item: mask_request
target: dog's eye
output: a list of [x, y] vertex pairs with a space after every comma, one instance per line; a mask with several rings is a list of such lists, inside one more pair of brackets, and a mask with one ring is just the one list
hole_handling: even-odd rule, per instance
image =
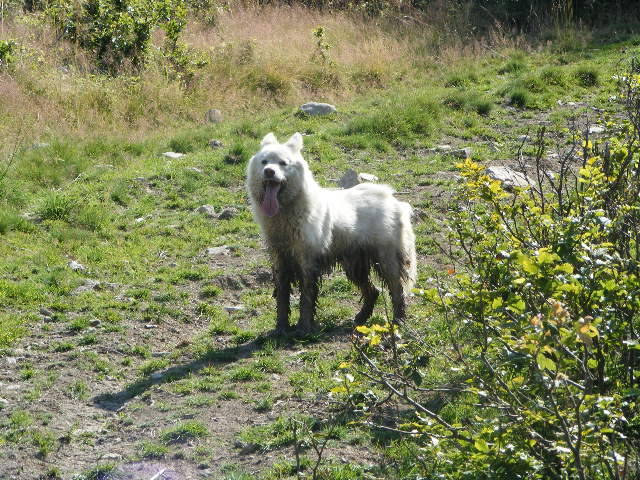
[[284, 161], [280, 161], [279, 163], [281, 166], [285, 166], [288, 164]]
[[264, 165], [268, 164], [267, 163], [267, 160], [265, 159], [260, 162]]

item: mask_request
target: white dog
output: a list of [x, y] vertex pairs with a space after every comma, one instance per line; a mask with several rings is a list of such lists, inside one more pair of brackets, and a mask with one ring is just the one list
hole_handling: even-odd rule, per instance
[[279, 144], [273, 133], [268, 133], [261, 142], [261, 148], [249, 161], [246, 184], [255, 219], [261, 229], [272, 259], [277, 303], [277, 329], [280, 333], [289, 327], [291, 283], [298, 283], [301, 291], [300, 314], [297, 331], [303, 334], [314, 329], [314, 316], [320, 278], [338, 263], [342, 265], [348, 278], [360, 288], [363, 300], [362, 308], [355, 318], [356, 324], [362, 324], [371, 316], [379, 291], [370, 281], [370, 269], [377, 273], [389, 290], [393, 305], [394, 321], [398, 322], [405, 317], [405, 292], [412, 288], [416, 278], [415, 239], [410, 220], [411, 206], [394, 198], [390, 186], [363, 183], [347, 190], [327, 190], [318, 185], [301, 154], [303, 139], [300, 133], [296, 133], [284, 144]]

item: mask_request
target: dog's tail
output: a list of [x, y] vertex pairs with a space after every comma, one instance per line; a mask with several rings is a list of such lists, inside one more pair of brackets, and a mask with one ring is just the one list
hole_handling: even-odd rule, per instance
[[417, 276], [416, 263], [415, 238], [411, 222], [412, 210], [411, 206], [407, 203], [401, 202], [402, 208], [401, 219], [402, 231], [401, 236], [400, 255], [401, 277], [404, 293], [408, 294], [415, 285]]

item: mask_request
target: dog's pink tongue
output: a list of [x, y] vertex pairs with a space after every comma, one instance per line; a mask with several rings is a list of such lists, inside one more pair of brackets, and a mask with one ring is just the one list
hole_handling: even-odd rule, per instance
[[280, 188], [280, 183], [267, 183], [265, 190], [265, 195], [261, 205], [262, 210], [265, 215], [272, 217], [278, 213], [279, 209], [279, 204], [277, 198], [277, 194]]

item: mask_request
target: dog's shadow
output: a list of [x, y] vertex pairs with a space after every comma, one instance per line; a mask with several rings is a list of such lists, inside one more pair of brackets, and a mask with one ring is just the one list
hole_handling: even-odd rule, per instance
[[228, 365], [253, 356], [255, 352], [261, 350], [268, 340], [272, 340], [278, 350], [283, 350], [302, 344], [307, 345], [321, 342], [332, 336], [350, 335], [353, 331], [353, 326], [346, 325], [334, 325], [302, 337], [296, 336], [294, 332], [284, 334], [273, 331], [262, 335], [246, 343], [236, 346], [217, 349], [211, 348], [190, 362], [170, 367], [160, 372], [152, 373], [127, 385], [120, 392], [98, 394], [90, 400], [97, 407], [104, 410], [115, 412], [121, 411], [127, 403], [154, 386], [177, 381], [210, 366]]

